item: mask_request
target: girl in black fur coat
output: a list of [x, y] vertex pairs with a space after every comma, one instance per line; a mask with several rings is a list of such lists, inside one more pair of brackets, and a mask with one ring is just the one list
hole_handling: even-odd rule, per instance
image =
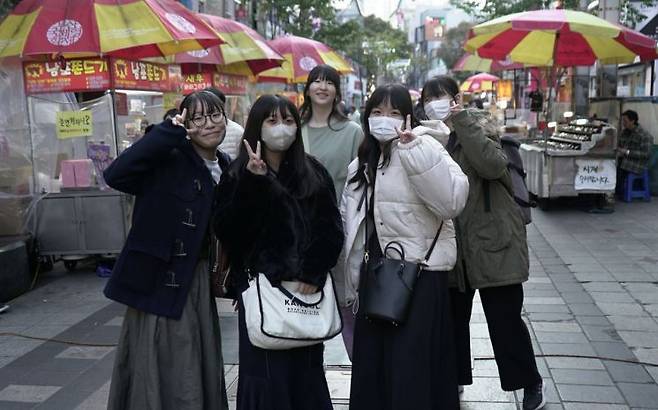
[[[299, 115], [294, 105], [286, 97], [267, 95], [258, 99], [250, 112], [239, 157], [231, 166], [230, 171], [223, 175], [216, 193], [217, 206], [214, 218], [215, 232], [227, 252], [231, 267], [231, 285], [236, 296], [249, 287], [247, 271], [265, 274], [274, 286], [283, 281], [298, 281], [300, 293], [314, 293], [323, 287], [328, 271], [335, 265], [343, 243], [342, 222], [337, 208], [333, 182], [327, 171], [318, 161], [304, 153]], [[252, 345], [247, 335], [241, 298], [238, 296], [240, 345], [239, 356], [240, 361], [237, 403], [238, 410], [304, 410], [309, 409], [328, 410], [332, 408], [323, 368], [323, 344], [286, 350], [263, 350]]]

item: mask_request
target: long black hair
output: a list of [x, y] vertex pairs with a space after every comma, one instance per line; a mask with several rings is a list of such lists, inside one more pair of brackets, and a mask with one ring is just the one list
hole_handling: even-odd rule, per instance
[[[369, 127], [369, 118], [373, 109], [388, 102], [395, 109], [399, 110], [405, 122], [408, 115], [410, 115], [412, 120], [412, 128], [418, 124], [413, 112], [413, 104], [408, 89], [400, 84], [391, 84], [378, 87], [370, 97], [366, 105], [364, 115], [362, 119], [364, 132], [365, 136], [359, 148], [358, 155], [359, 165], [358, 172], [349, 181], [349, 183], [357, 183], [360, 188], [363, 184], [367, 183], [368, 179], [373, 180], [377, 169], [380, 166], [379, 159], [382, 154], [382, 150], [379, 143], [370, 132]], [[383, 146], [383, 161], [381, 166], [386, 166], [390, 161], [392, 141]]]
[[180, 105], [180, 112], [187, 108], [187, 118], [185, 118], [185, 125], [188, 129], [190, 127], [189, 123], [196, 113], [197, 102], [201, 104], [202, 110], [200, 114], [205, 115], [211, 114], [217, 112], [221, 112], [226, 121], [226, 114], [222, 102], [216, 95], [209, 91], [203, 90], [190, 93], [183, 99]]
[[[262, 95], [254, 104], [250, 110], [243, 135], [243, 139], [247, 141], [255, 152], [258, 141], [262, 144], [260, 149], [265, 150], [265, 145], [262, 139], [262, 128], [264, 121], [279, 112], [284, 119], [292, 115], [297, 128], [295, 140], [286, 152], [279, 170], [279, 179], [290, 191], [294, 195], [299, 198], [307, 197], [315, 191], [319, 185], [319, 177], [306, 156], [301, 133], [301, 123], [299, 114], [296, 107], [288, 98], [278, 95]], [[241, 144], [238, 156], [231, 168], [237, 177], [245, 168], [249, 160], [248, 154], [245, 146]]]
[[431, 98], [437, 98], [445, 96], [448, 96], [456, 102], [456, 98], [460, 91], [458, 83], [452, 77], [445, 75], [439, 75], [428, 80], [423, 86], [417, 111], [420, 117], [427, 118], [424, 108], [425, 102]]
[[336, 91], [336, 95], [332, 106], [332, 110], [328, 119], [328, 125], [331, 129], [331, 120], [348, 121], [347, 116], [338, 106], [342, 99], [340, 76], [337, 70], [330, 66], [325, 64], [321, 64], [313, 68], [310, 72], [303, 93], [304, 101], [300, 109], [302, 124], [307, 124], [311, 119], [313, 112], [311, 99], [309, 95], [309, 91], [311, 84], [317, 80], [325, 80], [333, 84]]

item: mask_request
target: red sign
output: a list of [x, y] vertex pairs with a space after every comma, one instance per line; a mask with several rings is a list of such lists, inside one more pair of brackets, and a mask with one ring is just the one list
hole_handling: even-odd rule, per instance
[[64, 64], [55, 61], [43, 62], [27, 62], [23, 64], [25, 84], [25, 89], [27, 94], [58, 92], [74, 92], [106, 90], [110, 88], [110, 75], [107, 61], [102, 59], [77, 59], [75, 60], [66, 60]]
[[187, 74], [183, 75], [182, 89], [182, 93], [185, 95], [189, 94], [195, 91], [199, 91], [213, 86], [213, 77], [212, 73], [196, 73], [192, 74]]
[[171, 90], [173, 85], [170, 80], [168, 65], [149, 62], [125, 60], [123, 59], [112, 59], [112, 77], [115, 89], [141, 90], [148, 91], [160, 91], [162, 92]]
[[236, 95], [243, 95], [247, 93], [247, 84], [248, 80], [246, 76], [235, 75], [229, 74], [219, 73], [215, 73], [213, 78], [214, 86], [219, 89], [227, 95], [231, 94]]

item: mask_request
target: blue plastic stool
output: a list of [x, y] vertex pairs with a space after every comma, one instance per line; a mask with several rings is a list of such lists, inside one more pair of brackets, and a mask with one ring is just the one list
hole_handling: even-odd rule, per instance
[[[635, 198], [641, 198], [645, 201], [651, 201], [651, 196], [649, 182], [649, 173], [646, 169], [642, 174], [628, 173], [624, 182], [623, 202], [631, 202]], [[636, 188], [636, 182], [642, 185], [638, 188]]]

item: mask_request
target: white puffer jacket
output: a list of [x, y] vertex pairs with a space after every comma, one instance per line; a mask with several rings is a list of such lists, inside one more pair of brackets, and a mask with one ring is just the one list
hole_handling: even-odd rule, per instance
[[242, 138], [244, 131], [243, 127], [237, 123], [229, 119], [227, 119], [226, 134], [224, 139], [218, 148], [230, 156], [232, 160], [236, 159], [239, 154], [240, 147], [242, 142]]
[[[377, 170], [374, 191], [374, 219], [381, 250], [391, 241], [399, 241], [404, 248], [406, 260], [413, 262], [421, 262], [430, 247], [441, 222], [444, 223], [439, 239], [429, 260], [428, 270], [447, 271], [453, 268], [457, 258], [454, 226], [452, 220], [463, 210], [468, 194], [468, 179], [441, 144], [428, 135], [422, 135], [407, 144], [393, 142], [389, 166]], [[351, 305], [357, 297], [361, 263], [364, 255], [365, 206], [359, 206], [364, 188], [348, 182], [341, 198], [341, 212], [346, 238], [344, 246], [344, 271], [345, 287], [344, 304]], [[355, 175], [358, 169], [357, 158], [348, 167], [348, 181]], [[373, 192], [370, 186], [369, 195]]]

